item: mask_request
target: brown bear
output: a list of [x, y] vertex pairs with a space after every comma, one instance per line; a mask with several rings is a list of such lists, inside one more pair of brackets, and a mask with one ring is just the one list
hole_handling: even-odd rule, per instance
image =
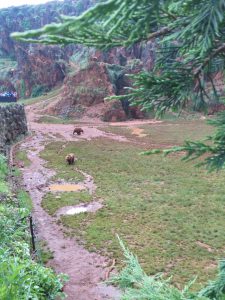
[[68, 154], [65, 158], [66, 162], [70, 165], [74, 164], [75, 160], [75, 157], [73, 153]]
[[76, 132], [77, 135], [81, 135], [81, 133], [85, 133], [84, 132], [82, 128], [75, 128], [73, 132], [73, 136]]

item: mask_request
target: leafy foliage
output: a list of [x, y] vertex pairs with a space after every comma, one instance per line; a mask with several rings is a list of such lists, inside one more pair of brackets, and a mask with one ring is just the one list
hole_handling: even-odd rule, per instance
[[34, 86], [32, 90], [31, 97], [36, 98], [34, 97], [38, 97], [42, 95], [46, 92], [47, 92], [48, 88], [45, 86], [41, 85], [37, 85], [35, 86]]
[[[45, 267], [36, 262], [31, 259], [29, 246], [30, 234], [29, 234], [27, 218], [29, 216], [31, 208], [31, 204], [26, 194], [20, 190], [17, 201], [11, 197], [9, 192], [5, 193], [4, 199], [0, 204], [0, 299], [5, 300], [11, 299], [9, 300], [41, 299], [39, 300], [54, 299], [57, 297], [63, 298], [64, 294], [61, 292], [66, 276], [62, 274], [56, 275], [52, 270]], [[5, 157], [0, 154], [0, 182], [5, 181], [8, 170]]]

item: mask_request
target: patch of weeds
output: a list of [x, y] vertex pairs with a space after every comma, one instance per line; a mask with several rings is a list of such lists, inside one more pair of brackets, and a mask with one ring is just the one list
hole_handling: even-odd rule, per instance
[[21, 172], [19, 168], [13, 167], [12, 170], [13, 175], [16, 177], [20, 177], [21, 176]]
[[6, 180], [6, 178], [8, 174], [8, 170], [6, 162], [6, 158], [2, 155], [0, 153], [0, 194], [5, 194], [9, 193], [9, 186]]
[[31, 162], [28, 158], [27, 155], [26, 151], [22, 150], [20, 150], [16, 152], [16, 160], [18, 161], [22, 161], [25, 167], [26, 167], [30, 166]]
[[19, 202], [19, 206], [25, 208], [26, 208], [30, 211], [32, 211], [33, 204], [32, 206], [32, 200], [30, 196], [26, 191], [22, 190], [21, 190], [17, 193], [17, 197]]
[[38, 119], [38, 123], [60, 124], [72, 124], [76, 123], [76, 120], [67, 118], [62, 118], [48, 115], [44, 115], [42, 116]]
[[38, 250], [37, 252], [38, 260], [41, 262], [39, 263], [45, 264], [50, 260], [54, 258], [54, 253], [50, 250], [46, 241], [42, 240], [41, 240], [37, 242], [37, 246]]
[[42, 201], [42, 207], [51, 215], [52, 215], [60, 208], [67, 206], [76, 205], [80, 203], [86, 202], [90, 202], [92, 200], [91, 195], [84, 191], [85, 192], [72, 192], [48, 193], [45, 196]]
[[0, 194], [5, 194], [9, 193], [9, 188], [7, 183], [3, 181], [0, 180]]
[[21, 99], [17, 102], [20, 104], [29, 105], [41, 102], [45, 102], [46, 101], [50, 102], [56, 99], [54, 98], [56, 97], [60, 94], [61, 90], [61, 88], [59, 87], [49, 92], [44, 95], [37, 97], [33, 98]]

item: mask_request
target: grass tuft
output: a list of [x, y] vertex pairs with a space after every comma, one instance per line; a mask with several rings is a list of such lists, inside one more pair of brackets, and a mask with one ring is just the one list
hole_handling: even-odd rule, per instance
[[59, 193], [47, 193], [43, 199], [42, 202], [42, 207], [51, 215], [52, 215], [59, 209], [66, 206], [76, 205], [80, 203], [87, 202], [91, 201], [91, 196], [86, 192], [61, 192]]

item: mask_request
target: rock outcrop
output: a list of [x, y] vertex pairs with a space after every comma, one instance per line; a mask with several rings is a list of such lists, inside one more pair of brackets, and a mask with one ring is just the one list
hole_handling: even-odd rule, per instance
[[[85, 115], [91, 118], [96, 117], [108, 122], [123, 121], [129, 118], [141, 118], [145, 117], [144, 113], [137, 107], [131, 107], [126, 99], [115, 101], [108, 101], [104, 98], [115, 95], [124, 95], [124, 86], [130, 85], [129, 80], [126, 76], [126, 73], [131, 73], [132, 71], [129, 66], [125, 66], [113, 65], [106, 63], [95, 61], [92, 59], [86, 67], [78, 71], [73, 75], [68, 77], [64, 80], [63, 91], [57, 101], [49, 105], [43, 112], [48, 114], [59, 115], [65, 118], [81, 118]], [[99, 112], [95, 115], [90, 107], [96, 107]]]
[[24, 135], [28, 132], [26, 117], [24, 107], [23, 105], [15, 104], [16, 105], [0, 106], [0, 129], [1, 127], [0, 134], [0, 152], [6, 154], [8, 148], [10, 144], [18, 140], [19, 136]]
[[114, 94], [114, 89], [112, 84], [110, 81], [106, 66], [104, 63], [92, 62], [84, 69], [79, 71], [75, 74], [71, 76], [66, 78], [64, 82], [63, 91], [59, 100], [54, 106], [48, 108], [45, 112], [51, 114], [60, 115], [66, 117], [80, 117], [84, 114], [87, 107], [93, 106], [104, 102], [104, 98]]

